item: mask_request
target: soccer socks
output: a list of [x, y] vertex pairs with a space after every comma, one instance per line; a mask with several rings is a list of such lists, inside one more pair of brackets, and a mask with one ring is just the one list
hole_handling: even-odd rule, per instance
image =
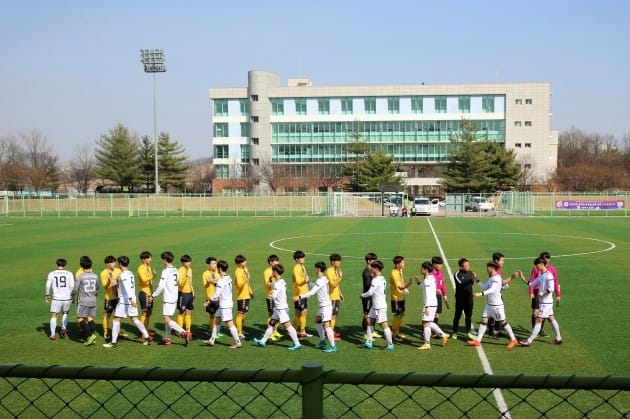
[[117, 342], [117, 339], [119, 335], [121, 325], [119, 321], [114, 320], [112, 330], [112, 336], [111, 343], [114, 344]]
[[316, 323], [316, 327], [320, 341], [325, 340], [324, 329], [322, 323]]
[[368, 324], [366, 333], [367, 337], [367, 342], [372, 343], [373, 338], [374, 326]]
[[477, 336], [475, 340], [479, 341], [479, 343], [482, 339], [488, 327], [487, 324], [485, 324], [481, 323], [478, 330]]
[[172, 318], [168, 324], [169, 325], [171, 330], [175, 330], [176, 332], [181, 333], [185, 332], [185, 330], [174, 321], [173, 322]]
[[171, 329], [168, 323], [165, 322], [165, 333], [164, 338], [166, 339], [170, 339], [171, 333]]
[[[288, 327], [287, 330], [294, 344], [294, 346], [301, 346], [301, 345], [298, 338], [296, 329], [295, 329], [292, 325]], [[304, 321], [306, 320], [305, 318]]]
[[[335, 342], [334, 333], [333, 329], [331, 327], [327, 327], [325, 330], [325, 333], [331, 347], [332, 347], [336, 346]], [[323, 339], [324, 338], [320, 339], [323, 340]]]
[[136, 318], [132, 320], [134, 321], [133, 322], [141, 333], [143, 338], [145, 338], [145, 340], [149, 336], [146, 328], [142, 322], [137, 318]]
[[212, 325], [210, 341], [214, 342], [217, 336], [220, 326], [220, 325], [215, 323], [215, 324]]
[[536, 317], [537, 316], [533, 315], [531, 317], [531, 323], [532, 329], [533, 329], [536, 323]]
[[390, 328], [388, 326], [387, 328], [383, 328], [384, 336], [386, 340], [388, 346], [391, 345], [393, 345], [392, 336], [392, 332]]
[[91, 321], [87, 322], [87, 330], [89, 335], [91, 335], [95, 333], [95, 324], [93, 320], [89, 320]]
[[437, 335], [441, 337], [445, 334], [444, 333], [437, 323], [433, 322], [431, 322], [430, 327], [431, 330]]
[[504, 329], [507, 333], [511, 341], [516, 339], [512, 329], [507, 321], [503, 327], [503, 331]]
[[102, 324], [103, 328], [103, 335], [106, 336], [108, 335], [108, 331], [109, 327], [108, 327], [111, 314], [107, 313], [103, 316]]
[[305, 314], [301, 314], [299, 319], [300, 331], [302, 333], [306, 333], [305, 327], [306, 329], [307, 318]]
[[261, 340], [262, 340], [263, 343], [266, 343], [272, 334], [274, 330], [274, 327], [269, 325], [266, 330]]
[[364, 317], [362, 321], [362, 329], [365, 331], [367, 331], [367, 319]]
[[334, 332], [334, 331], [336, 323], [336, 319], [337, 318], [333, 317], [330, 322], [330, 326], [333, 330], [333, 334]]
[[231, 334], [234, 339], [236, 344], [239, 345], [241, 345], [241, 343], [238, 332], [237, 328], [233, 325], [229, 328]]
[[558, 341], [562, 341], [562, 336], [561, 338], [560, 330], [558, 322], [557, 322], [554, 317], [553, 321], [550, 322], [555, 334], [557, 342]]
[[239, 336], [242, 336], [243, 324], [243, 316], [239, 313], [236, 318], [235, 321], [236, 328]]
[[426, 344], [430, 344], [431, 330], [431, 325], [430, 325], [423, 328], [423, 336]]
[[531, 333], [531, 334], [527, 340], [530, 344], [533, 342], [538, 335], [540, 331], [541, 327], [541, 325], [540, 323], [536, 323]]
[[57, 321], [56, 317], [51, 317], [50, 322], [50, 336], [55, 335], [56, 331]]
[[68, 313], [66, 312], [64, 312], [62, 316], [62, 327], [63, 329], [67, 329], [68, 323]]
[[192, 314], [185, 314], [184, 316], [185, 328], [187, 332], [190, 332], [192, 323]]
[[182, 314], [178, 314], [177, 319], [177, 324], [181, 327], [179, 328], [183, 328], [184, 322], [184, 315]]
[[394, 317], [392, 321], [392, 327], [394, 336], [398, 336], [399, 335], [399, 331], [402, 321], [403, 320], [399, 317]]

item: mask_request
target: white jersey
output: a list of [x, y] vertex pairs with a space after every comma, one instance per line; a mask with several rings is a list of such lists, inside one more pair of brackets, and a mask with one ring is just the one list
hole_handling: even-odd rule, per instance
[[382, 274], [373, 278], [372, 279], [370, 287], [366, 292], [361, 294], [361, 298], [365, 298], [372, 297], [372, 307], [374, 310], [387, 309], [387, 303], [385, 294], [386, 286], [386, 281]]
[[328, 279], [325, 275], [318, 278], [315, 283], [308, 283], [310, 290], [306, 294], [299, 296], [302, 298], [308, 298], [316, 294], [317, 294], [318, 301], [319, 307], [324, 307], [332, 305], [331, 300], [329, 294], [329, 283]]
[[503, 305], [503, 301], [501, 296], [502, 280], [500, 273], [495, 275], [491, 276], [486, 283], [478, 282], [478, 284], [488, 298], [487, 303], [488, 305], [493, 306]]
[[[553, 294], [555, 291], [555, 286], [553, 274], [548, 270], [543, 273], [540, 273], [536, 279], [530, 283], [530, 287], [539, 288], [539, 294], [542, 298], [539, 302], [542, 304], [553, 304]], [[550, 292], [545, 295], [542, 294], [546, 291]]]
[[72, 294], [74, 287], [74, 275], [70, 272], [64, 269], [57, 269], [51, 272], [47, 277], [45, 295], [52, 295], [53, 300], [62, 301], [72, 301]]
[[153, 297], [157, 297], [160, 293], [164, 292], [163, 303], [177, 304], [178, 298], [178, 288], [179, 274], [177, 269], [173, 266], [166, 266], [162, 271], [158, 287], [153, 293]]
[[120, 300], [119, 304], [123, 304], [128, 305], [136, 301], [135, 292], [135, 278], [133, 274], [130, 270], [123, 270], [119, 277], [118, 281]]
[[219, 301], [219, 309], [233, 309], [232, 290], [233, 286], [232, 282], [232, 278], [228, 275], [222, 275], [215, 286], [215, 292], [210, 301]]
[[283, 278], [279, 278], [272, 283], [272, 291], [271, 295], [274, 305], [274, 309], [279, 310], [288, 310], [287, 294], [286, 291], [287, 289], [285, 280]]
[[435, 277], [431, 274], [429, 274], [424, 278], [423, 282], [419, 284], [419, 287], [423, 289], [423, 298], [425, 307], [437, 307], [437, 285]]

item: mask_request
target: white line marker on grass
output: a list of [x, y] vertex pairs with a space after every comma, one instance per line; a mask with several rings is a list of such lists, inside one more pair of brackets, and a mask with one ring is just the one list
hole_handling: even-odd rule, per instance
[[[436, 232], [433, 227], [429, 217], [427, 221], [439, 250], [441, 256], [443, 260], [454, 290], [455, 288], [454, 276], [440, 242]], [[499, 410], [503, 418], [511, 418], [509, 411], [501, 390], [495, 387], [493, 394]], [[493, 375], [493, 373], [488, 359], [483, 348], [479, 345], [476, 349], [485, 373]]]

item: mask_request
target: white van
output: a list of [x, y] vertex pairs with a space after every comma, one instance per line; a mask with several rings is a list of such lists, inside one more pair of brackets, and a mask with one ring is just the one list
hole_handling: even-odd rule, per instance
[[424, 215], [431, 216], [431, 203], [429, 199], [423, 197], [419, 197], [414, 199], [413, 204], [411, 210], [411, 216], [420, 215]]

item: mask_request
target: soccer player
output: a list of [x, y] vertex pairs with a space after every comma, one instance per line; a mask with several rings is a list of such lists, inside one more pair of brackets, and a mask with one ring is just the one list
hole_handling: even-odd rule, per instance
[[[497, 273], [501, 278], [501, 292], [509, 287], [509, 283], [515, 276], [516, 272], [508, 278], [503, 278], [502, 271], [505, 261], [504, 253], [503, 255], [501, 252], [494, 252], [492, 256], [492, 260], [499, 266]], [[488, 329], [488, 334], [490, 338], [497, 339], [499, 336], [499, 330], [495, 323], [495, 321], [493, 318], [489, 318]]]
[[272, 287], [272, 295], [274, 310], [270, 321], [264, 335], [261, 339], [254, 338], [254, 342], [259, 346], [264, 347], [267, 341], [273, 332], [276, 323], [282, 323], [291, 338], [293, 342], [293, 346], [286, 348], [291, 351], [302, 349], [295, 327], [291, 323], [289, 313], [289, 308], [287, 300], [287, 287], [286, 282], [282, 277], [284, 272], [284, 268], [281, 264], [277, 264], [272, 267], [272, 274], [273, 278]]
[[[480, 346], [482, 339], [487, 328], [489, 317], [493, 318], [498, 326], [503, 328], [508, 335], [510, 340], [506, 349], [512, 349], [518, 344], [511, 327], [507, 321], [505, 311], [504, 304], [501, 295], [501, 290], [503, 281], [499, 272], [500, 266], [494, 261], [489, 261], [486, 265], [489, 278], [486, 283], [478, 281], [478, 284], [483, 291], [478, 293], [473, 293], [473, 297], [478, 298], [478, 297], [487, 296], [487, 303], [483, 311], [480, 325], [476, 339], [468, 340], [466, 345], [473, 346]], [[515, 271], [510, 278], [510, 280], [518, 274]]]
[[[293, 255], [294, 260], [296, 263], [293, 268], [292, 275], [292, 279], [293, 297], [305, 294], [308, 292], [308, 287], [309, 277], [304, 266], [306, 254], [300, 250], [296, 250]], [[301, 338], [307, 338], [313, 336], [306, 332], [308, 300], [300, 299], [294, 303], [295, 310], [292, 324], [297, 330], [298, 326], [300, 331], [298, 336]]]
[[[333, 308], [329, 290], [329, 280], [326, 273], [326, 264], [319, 260], [314, 266], [317, 279], [314, 283], [309, 282], [309, 291], [303, 295], [293, 297], [294, 302], [303, 299], [307, 299], [314, 295], [317, 295], [319, 308], [315, 319], [317, 331], [321, 341], [314, 347], [317, 349], [323, 349], [323, 352], [329, 353], [338, 351], [335, 344], [335, 338], [333, 330], [330, 324], [332, 318]], [[328, 338], [330, 345], [326, 348], [326, 338]]]
[[342, 280], [342, 272], [340, 269], [342, 258], [340, 254], [334, 253], [329, 256], [330, 264], [325, 273], [329, 282], [329, 287], [330, 297], [332, 304], [332, 314], [331, 327], [335, 336], [335, 340], [341, 340], [341, 334], [334, 332], [337, 316], [340, 308], [340, 304], [344, 298], [340, 288], [340, 283]]
[[106, 341], [109, 337], [109, 322], [119, 300], [118, 289], [118, 279], [122, 271], [116, 266], [116, 258], [110, 254], [104, 260], [106, 267], [100, 274], [101, 287], [105, 290], [104, 311], [104, 315], [102, 320], [103, 332], [103, 336]]
[[553, 309], [553, 295], [555, 288], [555, 279], [552, 273], [548, 268], [546, 257], [538, 257], [534, 262], [535, 266], [540, 273], [535, 280], [527, 282], [521, 272], [520, 276], [522, 280], [535, 289], [538, 289], [537, 296], [539, 304], [539, 309], [537, 315], [536, 323], [528, 339], [520, 342], [520, 346], [529, 347], [538, 335], [541, 329], [544, 320], [548, 319], [555, 333], [555, 339], [549, 343], [557, 345], [562, 343], [562, 338], [560, 332], [559, 325], [554, 316]]
[[215, 292], [215, 286], [220, 278], [217, 267], [217, 259], [214, 257], [209, 257], [205, 259], [207, 268], [202, 275], [202, 281], [206, 295], [206, 301], [204, 304], [206, 311], [209, 314], [208, 327], [210, 331], [213, 329], [215, 320], [215, 314], [218, 309], [218, 301], [212, 301], [212, 298]]
[[60, 333], [60, 337], [64, 339], [67, 334], [68, 314], [72, 301], [72, 293], [74, 286], [74, 275], [66, 269], [67, 261], [62, 258], [56, 260], [56, 269], [48, 274], [45, 289], [45, 302], [50, 304], [50, 310], [51, 314], [50, 323], [50, 332], [49, 339], [56, 340], [57, 317], [59, 312], [62, 312], [62, 325]]
[[[371, 264], [378, 259], [377, 255], [371, 252], [366, 254], [365, 258], [366, 265], [362, 273], [363, 289], [363, 293], [367, 292], [370, 288], [373, 277], [373, 273], [372, 271]], [[367, 338], [367, 334], [368, 314], [369, 314], [372, 302], [372, 298], [370, 297], [362, 298], [363, 314], [362, 328], [366, 334], [366, 340]], [[375, 331], [373, 331], [372, 338], [378, 338], [382, 336]]]
[[393, 315], [392, 329], [393, 333], [393, 339], [398, 342], [402, 342], [405, 336], [400, 333], [400, 329], [403, 323], [405, 311], [405, 296], [409, 293], [408, 288], [411, 284], [411, 280], [407, 283], [404, 282], [404, 276], [403, 272], [405, 264], [404, 257], [398, 255], [393, 258], [394, 267], [390, 274], [391, 298], [391, 308]]
[[[554, 281], [554, 291], [556, 295], [556, 302], [559, 304], [561, 296], [558, 274], [556, 268], [549, 264], [551, 257], [550, 252], [544, 251], [540, 253], [539, 257], [544, 258], [547, 262], [547, 270], [553, 275]], [[539, 304], [538, 295], [539, 289], [531, 286], [529, 288], [529, 294], [531, 301], [532, 314], [531, 319], [532, 328], [534, 327], [537, 321], [539, 310]], [[530, 274], [530, 282], [533, 282], [541, 273], [535, 264]], [[542, 328], [544, 324], [544, 318], [541, 324], [541, 328], [539, 334], [542, 337], [546, 337], [546, 334]]]
[[194, 289], [192, 281], [192, 271], [191, 267], [192, 259], [189, 255], [185, 254], [180, 259], [181, 265], [178, 270], [179, 277], [178, 288], [178, 309], [179, 311], [177, 323], [181, 327], [185, 325], [185, 329], [188, 334], [191, 334], [192, 316], [192, 310], [195, 308], [193, 303], [195, 298]]
[[[79, 329], [79, 333], [80, 337], [86, 338], [90, 337], [83, 334], [86, 329], [83, 323], [83, 319], [79, 317], [77, 317], [77, 325]], [[78, 277], [84, 273], [83, 269], [80, 265], [80, 260], [79, 263], [79, 267], [75, 273], [74, 275], [75, 281], [75, 285], [78, 278]]]
[[435, 279], [436, 283], [436, 288], [437, 308], [433, 322], [435, 324], [439, 326], [439, 317], [442, 312], [443, 308], [443, 301], [448, 304], [447, 290], [444, 279], [443, 263], [443, 259], [439, 256], [433, 256], [431, 262], [433, 266], [433, 270], [432, 274]]
[[226, 322], [229, 329], [234, 340], [234, 344], [230, 346], [230, 349], [237, 349], [243, 347], [236, 327], [233, 321], [233, 301], [232, 290], [233, 286], [232, 279], [227, 273], [228, 267], [228, 263], [222, 259], [217, 262], [217, 268], [219, 272], [220, 278], [215, 287], [215, 292], [210, 301], [218, 301], [219, 307], [215, 315], [215, 322], [213, 327], [211, 336], [208, 340], [204, 340], [203, 343], [209, 346], [214, 346], [220, 326], [221, 322]]
[[139, 292], [138, 299], [141, 311], [141, 321], [151, 336], [155, 334], [152, 331], [148, 330], [153, 308], [153, 303], [150, 297], [153, 291], [152, 282], [155, 277], [156, 272], [151, 265], [152, 255], [149, 251], [143, 251], [139, 256], [141, 263], [137, 270], [139, 282]]
[[129, 269], [129, 258], [126, 256], [121, 256], [117, 258], [121, 272], [118, 283], [120, 299], [116, 307], [114, 314], [114, 318], [112, 330], [112, 337], [111, 342], [104, 343], [102, 347], [109, 348], [116, 348], [119, 334], [121, 327], [121, 319], [129, 317], [138, 329], [141, 334], [145, 346], [150, 344], [150, 337], [143, 323], [138, 318], [138, 310], [137, 301], [135, 295], [135, 278], [133, 274]]
[[93, 345], [95, 343], [97, 336], [95, 329], [94, 319], [96, 315], [97, 293], [99, 286], [99, 276], [92, 271], [92, 260], [87, 256], [80, 257], [81, 274], [76, 279], [72, 294], [73, 296], [78, 294], [77, 318], [79, 319], [78, 325], [81, 330], [81, 334], [86, 337], [85, 346]]
[[442, 339], [442, 346], [446, 345], [450, 336], [443, 332], [439, 326], [434, 320], [438, 305], [437, 281], [433, 274], [436, 265], [434, 256], [431, 262], [427, 261], [423, 262], [420, 269], [424, 279], [421, 283], [418, 277], [414, 277], [417, 284], [422, 288], [424, 305], [423, 304], [422, 318], [423, 334], [425, 343], [417, 349], [423, 351], [431, 349], [431, 332]]
[[373, 277], [369, 289], [365, 292], [361, 294], [361, 298], [372, 298], [372, 303], [368, 314], [367, 327], [367, 339], [363, 346], [364, 348], [371, 349], [373, 346], [373, 338], [374, 324], [377, 323], [382, 327], [387, 344], [386, 349], [390, 351], [394, 349], [392, 338], [392, 332], [389, 327], [387, 320], [387, 305], [385, 293], [386, 285], [386, 281], [382, 274], [384, 267], [382, 262], [376, 260], [371, 263], [372, 275]]
[[239, 254], [234, 259], [236, 267], [235, 273], [237, 308], [236, 328], [237, 328], [239, 339], [244, 339], [245, 337], [243, 329], [245, 320], [250, 306], [250, 301], [254, 296], [250, 282], [250, 273], [247, 267], [247, 261], [245, 256]]
[[458, 262], [459, 270], [454, 274], [455, 286], [455, 311], [453, 319], [452, 331], [452, 338], [457, 339], [460, 318], [463, 312], [465, 316], [465, 325], [469, 340], [475, 339], [472, 333], [473, 292], [473, 285], [477, 278], [476, 272], [471, 271], [470, 262], [465, 258], [461, 258]]
[[[265, 290], [265, 296], [268, 315], [267, 323], [268, 325], [273, 313], [273, 300], [271, 296], [272, 292], [271, 284], [273, 280], [272, 267], [279, 263], [279, 257], [274, 254], [268, 256], [267, 260], [268, 266], [263, 273], [263, 279]], [[278, 340], [282, 335], [278, 332], [278, 328], [279, 322], [275, 326], [274, 331], [270, 337], [271, 340], [274, 341]]]
[[163, 301], [163, 315], [165, 327], [164, 345], [171, 345], [172, 343], [170, 338], [172, 329], [176, 331], [180, 337], [184, 338], [186, 347], [190, 342], [193, 336], [188, 333], [172, 319], [176, 309], [178, 302], [179, 274], [178, 269], [173, 266], [174, 257], [173, 253], [169, 251], [161, 252], [161, 259], [164, 265], [161, 275], [158, 287], [151, 295], [152, 299], [164, 292]]

